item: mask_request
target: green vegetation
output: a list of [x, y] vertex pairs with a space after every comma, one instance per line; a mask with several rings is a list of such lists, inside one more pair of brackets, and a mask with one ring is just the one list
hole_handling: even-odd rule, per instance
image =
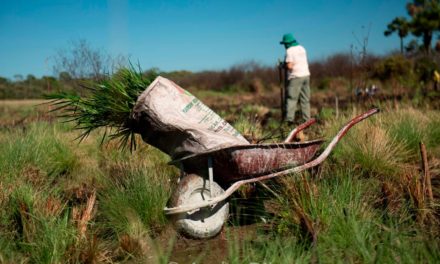
[[65, 142], [61, 141], [56, 131], [56, 127], [36, 123], [29, 126], [28, 130], [24, 132], [17, 130], [7, 133], [6, 137], [0, 140], [3, 147], [0, 151], [0, 183], [2, 187], [0, 193], [0, 214], [1, 244], [8, 250], [0, 252], [0, 259], [10, 260], [28, 258], [35, 263], [46, 263], [61, 262], [68, 248], [74, 244], [76, 230], [69, 222], [69, 208], [59, 200], [62, 195], [59, 183], [63, 177], [70, 174], [76, 167], [77, 159], [68, 148]]
[[6, 180], [10, 179], [14, 176], [19, 175], [28, 169], [38, 168], [39, 172], [44, 174], [47, 180], [55, 180], [63, 175], [70, 173], [76, 165], [76, 158], [68, 149], [66, 143], [56, 136], [56, 127], [49, 126], [46, 124], [32, 124], [26, 132], [15, 131], [14, 133], [9, 133], [7, 141], [2, 142], [2, 149], [0, 152], [0, 173], [2, 179]]
[[104, 180], [105, 191], [101, 193], [100, 197], [103, 221], [103, 225], [114, 234], [130, 234], [138, 232], [137, 227], [154, 234], [160, 230], [167, 221], [162, 211], [170, 195], [170, 185], [167, 183], [172, 175], [177, 175], [172, 167], [165, 165], [166, 156], [157, 152], [149, 151], [151, 156], [146, 159], [139, 157], [133, 159], [129, 157], [129, 153], [120, 157], [113, 159], [106, 154], [104, 159], [106, 170], [106, 174], [111, 176]]
[[[34, 263], [90, 263], [114, 261], [120, 261], [138, 256], [147, 249], [160, 252], [153, 243], [145, 244], [146, 239], [157, 236], [168, 222], [161, 212], [170, 194], [170, 178], [175, 178], [176, 170], [166, 164], [168, 157], [158, 151], [147, 146], [140, 147], [135, 153], [120, 150], [113, 144], [100, 145], [103, 131], [91, 136], [79, 145], [74, 140], [79, 133], [72, 133], [72, 127], [37, 121], [16, 127], [12, 126], [0, 130], [0, 230], [0, 263], [11, 263], [27, 262]], [[0, 123], [8, 123], [2, 118]], [[37, 117], [41, 114], [33, 112]]]
[[[121, 146], [126, 146], [129, 142], [132, 150], [135, 146], [135, 137], [136, 127], [130, 116], [137, 99], [141, 92], [153, 81], [156, 76], [151, 76], [148, 78], [140, 72], [136, 72], [133, 68], [122, 68], [110, 78], [104, 79], [98, 82], [92, 82], [87, 88], [91, 90], [89, 95], [83, 96], [73, 95], [65, 93], [52, 94], [47, 97], [54, 100], [52, 104], [57, 107], [54, 111], [59, 110], [63, 112], [62, 116], [67, 118], [66, 122], [73, 122], [76, 124], [75, 128], [82, 131], [80, 138], [83, 139], [88, 136], [91, 132], [99, 128], [109, 129], [112, 134], [109, 135], [110, 139], [120, 139]], [[107, 133], [105, 133], [102, 140], [104, 141]]]
[[[178, 175], [177, 169], [167, 164], [169, 157], [140, 141], [137, 151], [121, 150], [111, 141], [101, 145], [103, 130], [99, 128], [80, 144], [74, 140], [80, 133], [67, 124], [50, 123], [29, 118], [30, 122], [16, 127], [12, 125], [0, 130], [0, 184], [0, 262], [60, 263], [127, 262], [166, 263], [173, 261], [185, 263], [207, 259], [237, 263], [257, 262], [262, 263], [321, 262], [325, 263], [344, 262], [437, 262], [440, 258], [438, 204], [437, 197], [432, 204], [426, 194], [420, 170], [419, 141], [423, 141], [427, 147], [435, 198], [439, 193], [438, 178], [440, 174], [440, 115], [438, 111], [425, 109], [421, 111], [401, 104], [398, 110], [385, 107], [381, 113], [353, 128], [319, 169], [269, 182], [263, 190], [265, 213], [261, 206], [252, 206], [253, 201], [237, 197], [246, 197], [246, 190], [242, 190], [233, 201], [240, 209], [233, 211], [233, 217], [221, 235], [212, 242], [193, 241], [181, 238], [172, 231], [169, 221], [162, 212]], [[234, 126], [256, 141], [273, 132], [271, 127], [276, 127], [277, 121], [270, 117], [262, 127], [263, 120], [256, 118], [262, 107], [244, 107]], [[362, 110], [343, 111], [337, 119], [334, 112], [325, 110], [312, 133], [331, 138], [345, 121]], [[190, 254], [186, 253], [193, 243], [198, 248], [205, 243], [213, 243], [215, 250], [202, 250]], [[252, 225], [242, 227], [241, 217], [247, 217]], [[14, 116], [6, 116], [0, 120], [1, 124], [15, 124], [4, 120]], [[249, 220], [249, 213], [264, 217], [264, 222], [259, 217]], [[16, 112], [16, 118], [21, 118], [22, 114]], [[33, 115], [42, 115], [34, 110]], [[218, 248], [223, 242], [227, 246]]]

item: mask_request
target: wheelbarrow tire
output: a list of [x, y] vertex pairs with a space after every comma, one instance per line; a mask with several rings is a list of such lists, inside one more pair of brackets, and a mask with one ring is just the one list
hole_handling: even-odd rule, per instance
[[[200, 208], [190, 212], [177, 214], [172, 215], [172, 219], [178, 232], [190, 237], [200, 239], [213, 237], [220, 233], [221, 230], [229, 215], [229, 204], [225, 201], [223, 201], [211, 207]], [[211, 196], [209, 189], [209, 180], [195, 174], [187, 174], [179, 183], [170, 200], [170, 206], [175, 207], [202, 202], [210, 198]], [[212, 181], [212, 189], [213, 197], [220, 195], [225, 191], [216, 183]]]

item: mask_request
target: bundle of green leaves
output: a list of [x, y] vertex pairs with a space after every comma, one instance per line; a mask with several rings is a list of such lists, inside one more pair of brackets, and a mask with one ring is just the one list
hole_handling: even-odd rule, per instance
[[75, 129], [83, 130], [78, 139], [81, 141], [85, 138], [93, 131], [99, 128], [105, 128], [101, 143], [108, 137], [110, 139], [118, 139], [121, 148], [130, 145], [130, 149], [136, 148], [135, 139], [136, 124], [131, 118], [132, 110], [139, 96], [157, 76], [157, 74], [152, 74], [144, 75], [140, 70], [138, 71], [131, 67], [120, 69], [114, 74], [99, 81], [88, 82], [82, 86], [90, 91], [84, 96], [75, 95], [63, 92], [49, 95], [48, 98], [52, 99], [51, 104], [56, 107], [51, 111], [61, 111], [60, 117], [66, 118], [65, 122], [71, 122], [75, 123]]

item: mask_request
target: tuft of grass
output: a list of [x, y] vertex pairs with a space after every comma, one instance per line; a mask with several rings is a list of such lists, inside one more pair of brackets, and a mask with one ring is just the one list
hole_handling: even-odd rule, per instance
[[428, 118], [419, 111], [409, 110], [400, 112], [396, 113], [395, 112], [392, 118], [390, 116], [387, 121], [389, 124], [389, 128], [390, 136], [395, 138], [398, 141], [405, 145], [405, 148], [411, 153], [413, 157], [417, 156], [419, 152], [419, 143], [423, 140], [425, 136], [424, 134], [426, 126], [428, 122]]
[[[382, 177], [398, 177], [402, 172], [404, 168], [404, 162], [408, 157], [409, 153], [404, 144], [393, 136], [390, 131], [390, 124], [387, 123], [387, 119], [382, 114], [371, 118], [353, 127], [341, 141], [336, 148], [329, 159], [337, 161], [338, 166], [347, 166], [365, 176]], [[331, 120], [327, 125], [334, 135], [338, 128], [342, 126], [339, 120]]]
[[38, 263], [60, 263], [64, 261], [70, 249], [76, 241], [76, 231], [69, 221], [69, 215], [66, 211], [64, 214], [58, 217], [55, 217], [35, 219], [36, 222], [37, 238], [33, 241], [24, 245], [27, 252], [31, 253], [31, 262]]
[[236, 122], [234, 122], [234, 126], [249, 142], [253, 143], [257, 143], [259, 140], [264, 139], [265, 135], [263, 134], [263, 130], [261, 124], [256, 119], [250, 120], [247, 116], [243, 115], [240, 115], [240, 116]]
[[65, 117], [67, 122], [74, 122], [76, 129], [82, 130], [82, 134], [79, 137], [80, 140], [84, 139], [93, 131], [99, 128], [106, 128], [106, 133], [104, 133], [102, 140], [106, 138], [108, 129], [110, 134], [108, 136], [111, 139], [119, 139], [120, 146], [125, 147], [129, 142], [131, 150], [136, 147], [135, 135], [136, 127], [135, 123], [131, 118], [131, 113], [138, 97], [154, 79], [157, 75], [144, 76], [141, 71], [137, 71], [132, 67], [121, 69], [110, 77], [97, 82], [91, 82], [84, 85], [90, 92], [87, 96], [81, 97], [77, 95], [63, 93], [53, 94], [48, 96], [49, 99], [53, 99], [52, 104], [56, 107], [54, 111], [60, 110], [64, 112], [60, 117]]
[[318, 116], [318, 118], [321, 120], [325, 120], [332, 119], [335, 115], [335, 110], [332, 108], [328, 108], [324, 107], [319, 111]]
[[110, 178], [105, 188], [99, 197], [100, 207], [100, 218], [106, 229], [119, 236], [125, 234], [138, 236], [139, 234], [146, 233], [150, 235], [154, 235], [168, 222], [163, 212], [163, 207], [165, 206], [170, 194], [171, 188], [168, 182], [170, 170], [148, 167], [134, 167], [129, 165], [125, 167], [125, 176], [114, 178]]
[[[62, 206], [55, 206], [53, 202], [56, 198], [56, 190], [37, 190], [30, 186], [25, 184], [15, 189], [11, 194], [5, 208], [1, 209], [2, 220], [0, 226], [6, 227], [9, 233], [5, 232], [3, 228], [0, 228], [0, 236], [9, 240], [8, 247], [14, 249], [15, 253], [21, 252], [31, 263], [60, 263], [64, 261], [67, 253], [74, 244], [76, 240], [76, 230], [69, 220], [69, 210]], [[10, 254], [7, 258], [12, 258], [14, 254]]]
[[428, 116], [430, 120], [429, 123], [426, 128], [427, 143], [428, 147], [435, 148], [439, 147], [440, 145], [440, 114], [436, 113], [430, 113]]
[[67, 144], [60, 139], [56, 127], [50, 126], [44, 123], [36, 123], [29, 126], [29, 128], [23, 132], [10, 133], [8, 141], [3, 142], [0, 151], [0, 179], [5, 180], [15, 178], [30, 181], [36, 181], [40, 180], [45, 183], [49, 180], [68, 173], [73, 170], [77, 163], [76, 157], [70, 150]]

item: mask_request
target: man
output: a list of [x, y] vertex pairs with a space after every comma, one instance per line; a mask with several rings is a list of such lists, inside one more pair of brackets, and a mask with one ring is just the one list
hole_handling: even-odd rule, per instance
[[285, 45], [286, 53], [284, 65], [287, 71], [286, 77], [287, 81], [285, 92], [284, 108], [285, 114], [284, 121], [289, 124], [293, 124], [298, 101], [299, 100], [302, 120], [304, 122], [310, 119], [310, 104], [309, 100], [310, 96], [310, 75], [307, 58], [306, 51], [297, 41], [292, 34], [285, 34], [280, 44]]

